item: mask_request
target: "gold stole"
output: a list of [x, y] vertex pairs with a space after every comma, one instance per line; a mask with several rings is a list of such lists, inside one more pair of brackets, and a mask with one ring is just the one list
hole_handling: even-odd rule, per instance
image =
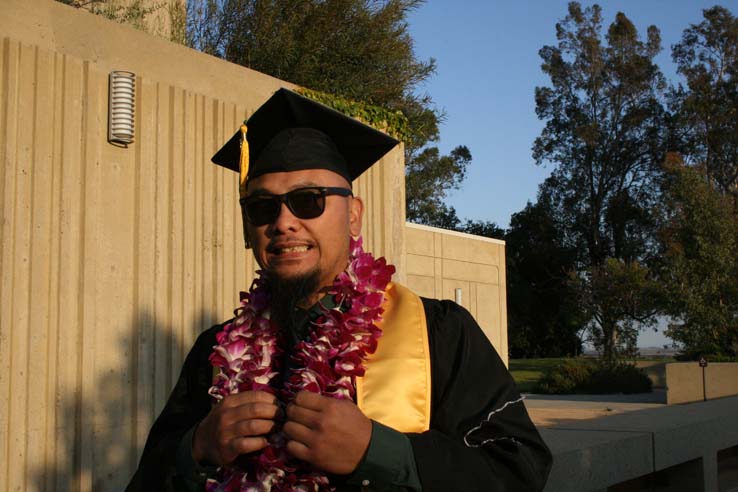
[[386, 291], [383, 318], [377, 326], [383, 330], [376, 352], [368, 357], [364, 378], [356, 378], [356, 393], [357, 405], [369, 418], [402, 432], [422, 432], [429, 429], [431, 397], [431, 375], [429, 345], [425, 314], [421, 299], [407, 288], [395, 283], [390, 283]]

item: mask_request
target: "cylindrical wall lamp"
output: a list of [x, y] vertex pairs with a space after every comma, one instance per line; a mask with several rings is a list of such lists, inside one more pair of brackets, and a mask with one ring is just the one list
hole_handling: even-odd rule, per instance
[[462, 305], [462, 288], [455, 288], [455, 301], [458, 305]]
[[135, 127], [135, 73], [124, 71], [112, 71], [109, 76], [109, 109], [108, 142], [126, 145], [134, 143]]

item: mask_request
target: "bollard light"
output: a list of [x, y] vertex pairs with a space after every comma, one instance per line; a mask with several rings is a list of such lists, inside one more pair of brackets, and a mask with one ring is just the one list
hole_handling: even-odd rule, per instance
[[109, 111], [108, 134], [108, 142], [126, 145], [134, 143], [135, 129], [135, 74], [127, 71], [112, 71], [109, 76]]

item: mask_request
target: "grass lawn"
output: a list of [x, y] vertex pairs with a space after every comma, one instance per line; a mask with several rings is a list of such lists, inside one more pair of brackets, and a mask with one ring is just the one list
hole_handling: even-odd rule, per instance
[[546, 370], [556, 365], [566, 359], [562, 358], [542, 358], [538, 359], [509, 359], [509, 369], [521, 392], [533, 392], [538, 381]]

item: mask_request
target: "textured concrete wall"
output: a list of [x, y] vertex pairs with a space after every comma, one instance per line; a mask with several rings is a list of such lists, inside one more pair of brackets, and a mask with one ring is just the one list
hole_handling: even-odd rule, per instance
[[738, 363], [709, 363], [705, 369], [706, 393], [708, 399], [720, 398], [728, 396], [738, 395]]
[[672, 363], [666, 364], [666, 374], [667, 404], [674, 404], [699, 401], [704, 400], [702, 374], [702, 370], [696, 362], [686, 362], [684, 363]]
[[[241, 290], [249, 286], [255, 265], [243, 247], [235, 174], [210, 164], [210, 155], [236, 130], [238, 123], [278, 88], [289, 84], [49, 0], [3, 0], [0, 18], [0, 372], [0, 491], [119, 491], [128, 480], [153, 419], [161, 409], [188, 349], [199, 331], [229, 316]], [[370, 249], [396, 263], [404, 273], [404, 181], [402, 148], [395, 149], [354, 186], [367, 199], [366, 242]], [[137, 73], [136, 141], [126, 149], [107, 143], [108, 73], [116, 68]]]
[[672, 404], [700, 401], [706, 398], [712, 399], [738, 395], [738, 363], [717, 363], [711, 362], [704, 370], [704, 385], [703, 381], [703, 370], [697, 362], [667, 363], [666, 366], [667, 403]]
[[[89, 11], [96, 11], [113, 16], [117, 19], [125, 19], [127, 24], [143, 30], [148, 33], [167, 39], [172, 39], [172, 28], [183, 29], [182, 23], [186, 14], [186, 0], [99, 0], [95, 2], [76, 2], [83, 5], [83, 9]], [[183, 32], [177, 32], [174, 37], [178, 34], [183, 35]], [[173, 26], [173, 19], [176, 24]]]
[[506, 364], [508, 359], [507, 337], [505, 261], [505, 245], [503, 241], [491, 239], [408, 223], [406, 235], [407, 253], [407, 285], [421, 295], [433, 298], [454, 300], [456, 288], [461, 288], [462, 297], [461, 303], [476, 319]]

